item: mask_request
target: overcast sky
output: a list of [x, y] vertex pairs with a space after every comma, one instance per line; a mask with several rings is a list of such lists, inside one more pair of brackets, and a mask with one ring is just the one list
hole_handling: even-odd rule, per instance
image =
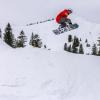
[[100, 23], [100, 1], [98, 0], [0, 0], [0, 20], [8, 21], [21, 22], [28, 23], [26, 22], [40, 20], [51, 17], [53, 17], [51, 16], [55, 17], [57, 13], [65, 8], [72, 8], [77, 15], [81, 17], [85, 17], [84, 18], [94, 22], [96, 22]]

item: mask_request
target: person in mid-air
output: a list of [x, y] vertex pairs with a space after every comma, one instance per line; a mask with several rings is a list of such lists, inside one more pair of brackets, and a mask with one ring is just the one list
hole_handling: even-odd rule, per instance
[[72, 12], [72, 10], [68, 9], [66, 9], [64, 10], [58, 14], [56, 18], [56, 22], [59, 24], [61, 24], [61, 27], [66, 27], [66, 22], [70, 25], [72, 25], [72, 23], [70, 19], [68, 17]]

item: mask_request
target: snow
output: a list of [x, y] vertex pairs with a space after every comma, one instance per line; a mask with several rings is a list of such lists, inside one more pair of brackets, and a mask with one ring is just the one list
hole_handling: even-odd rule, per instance
[[0, 94], [0, 98], [3, 100], [39, 100], [43, 99], [48, 100], [66, 100], [64, 99], [71, 100], [96, 100], [94, 99], [99, 100], [100, 98], [99, 94], [100, 90], [100, 80], [99, 76], [100, 68], [99, 69], [100, 62], [99, 57], [91, 56], [80, 55], [72, 54], [64, 52], [58, 52], [50, 51], [42, 49], [38, 49], [30, 47], [27, 48], [14, 50], [10, 49], [8, 51], [4, 52], [0, 52], [1, 53], [0, 62], [1, 60], [0, 67]]

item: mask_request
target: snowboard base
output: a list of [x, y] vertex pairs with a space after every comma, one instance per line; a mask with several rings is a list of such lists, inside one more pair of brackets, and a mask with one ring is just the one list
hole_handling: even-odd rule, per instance
[[60, 25], [58, 29], [53, 30], [53, 33], [56, 35], [62, 34], [62, 33], [70, 31], [78, 28], [79, 26], [79, 25], [75, 23], [75, 24], [70, 25], [72, 26], [63, 27], [62, 29]]

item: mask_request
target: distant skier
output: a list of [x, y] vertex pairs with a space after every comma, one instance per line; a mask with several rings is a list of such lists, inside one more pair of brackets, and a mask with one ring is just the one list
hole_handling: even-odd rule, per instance
[[64, 27], [66, 27], [66, 22], [70, 25], [72, 25], [72, 23], [70, 19], [68, 18], [68, 14], [69, 16], [72, 12], [72, 10], [68, 9], [66, 9], [64, 10], [57, 15], [56, 20], [57, 23], [61, 24], [62, 29]]

